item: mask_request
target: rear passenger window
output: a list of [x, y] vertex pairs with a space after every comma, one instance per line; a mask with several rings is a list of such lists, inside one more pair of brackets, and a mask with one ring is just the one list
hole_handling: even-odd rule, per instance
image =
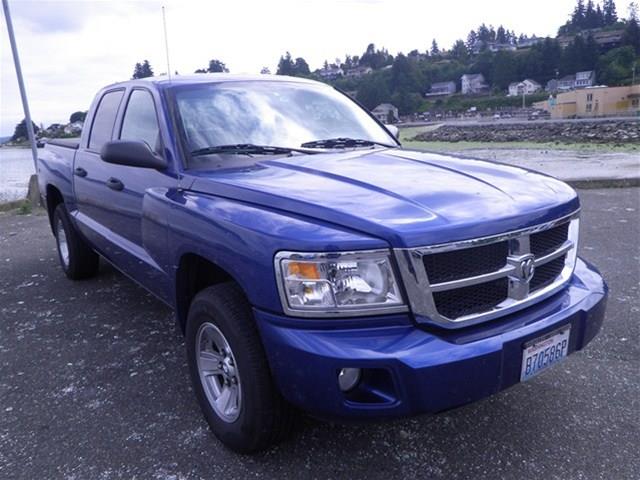
[[123, 96], [124, 90], [119, 90], [106, 93], [101, 99], [94, 118], [90, 134], [89, 145], [89, 149], [94, 150], [100, 150], [103, 144], [111, 140], [114, 125], [119, 105]]
[[123, 121], [121, 130], [120, 139], [127, 140], [144, 141], [154, 151], [159, 153], [160, 149], [159, 134], [159, 130], [153, 98], [149, 92], [145, 90], [134, 90], [131, 94], [128, 102]]

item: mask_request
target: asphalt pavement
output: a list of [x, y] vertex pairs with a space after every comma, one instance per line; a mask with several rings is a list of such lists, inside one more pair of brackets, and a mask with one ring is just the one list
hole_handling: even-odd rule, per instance
[[601, 269], [611, 288], [608, 312], [602, 332], [584, 351], [574, 354], [551, 370], [486, 400], [444, 413], [385, 423], [339, 425], [305, 418], [291, 440], [257, 456], [239, 456], [223, 448], [209, 432], [189, 384], [182, 336], [174, 326], [172, 311], [106, 264], [96, 279], [75, 283], [66, 279], [58, 266], [54, 243], [42, 210], [27, 216], [0, 213], [0, 479], [111, 479], [318, 478], [575, 479], [640, 479], [640, 245], [640, 188], [580, 191], [583, 204], [581, 254]]

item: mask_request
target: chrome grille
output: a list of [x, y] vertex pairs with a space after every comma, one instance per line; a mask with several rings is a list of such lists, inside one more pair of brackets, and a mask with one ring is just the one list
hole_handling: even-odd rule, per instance
[[433, 254], [424, 256], [423, 259], [424, 266], [428, 273], [431, 283], [440, 283], [488, 273], [497, 270], [505, 265], [506, 258], [508, 254], [508, 241], [503, 241], [490, 244], [483, 246]]
[[556, 292], [568, 281], [574, 269], [577, 249], [579, 221], [577, 213], [537, 226], [500, 235], [446, 244], [409, 249], [399, 249], [395, 251], [396, 257], [412, 309], [421, 321], [454, 328], [495, 318], [527, 306]]

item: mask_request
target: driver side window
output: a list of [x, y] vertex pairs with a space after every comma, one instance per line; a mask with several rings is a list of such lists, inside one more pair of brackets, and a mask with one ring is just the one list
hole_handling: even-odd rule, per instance
[[120, 139], [125, 140], [144, 141], [155, 153], [160, 153], [161, 147], [159, 128], [153, 98], [149, 92], [145, 90], [133, 90], [130, 96], [125, 113], [120, 134]]

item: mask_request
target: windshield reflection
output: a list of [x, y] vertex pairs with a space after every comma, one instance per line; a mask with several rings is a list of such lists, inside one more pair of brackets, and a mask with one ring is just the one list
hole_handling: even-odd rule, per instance
[[253, 81], [249, 82], [230, 82], [183, 87], [176, 92], [179, 119], [189, 151], [220, 145], [249, 144], [296, 148], [307, 142], [338, 137], [346, 137], [392, 144], [394, 140], [363, 110], [351, 100], [331, 87], [319, 84], [273, 81]]

